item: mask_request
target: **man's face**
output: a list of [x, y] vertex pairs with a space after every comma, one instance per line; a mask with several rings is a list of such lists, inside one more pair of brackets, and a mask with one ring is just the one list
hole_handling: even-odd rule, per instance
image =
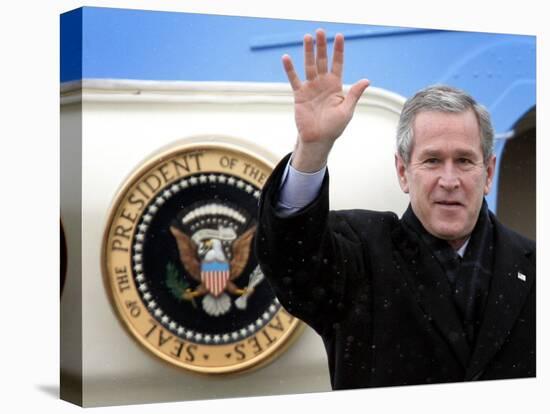
[[413, 211], [427, 231], [436, 237], [449, 241], [454, 248], [458, 249], [471, 233], [477, 220], [484, 196], [489, 193], [495, 168], [495, 155], [485, 164], [483, 160], [480, 132], [476, 117], [472, 109], [462, 113], [447, 113], [435, 111], [425, 111], [417, 114], [413, 126], [413, 147], [409, 164], [405, 165], [400, 156], [396, 154], [396, 167], [401, 188], [404, 192], [409, 194]]

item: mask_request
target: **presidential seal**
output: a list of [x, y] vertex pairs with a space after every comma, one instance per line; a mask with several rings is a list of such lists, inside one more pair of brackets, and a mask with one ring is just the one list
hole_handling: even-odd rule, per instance
[[284, 351], [303, 325], [283, 309], [275, 297], [255, 259], [252, 242], [256, 229], [256, 218], [260, 191], [272, 169], [270, 162], [241, 147], [209, 140], [177, 145], [150, 158], [124, 183], [112, 206], [106, 227], [102, 249], [102, 263], [105, 285], [114, 309], [125, 327], [138, 343], [166, 362], [196, 372], [212, 374], [235, 372], [260, 367]]

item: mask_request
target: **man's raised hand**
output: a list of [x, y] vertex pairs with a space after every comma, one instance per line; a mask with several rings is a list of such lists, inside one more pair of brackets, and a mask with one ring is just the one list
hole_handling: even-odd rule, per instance
[[292, 164], [296, 169], [305, 172], [317, 171], [325, 165], [329, 153], [335, 140], [340, 136], [351, 119], [356, 105], [360, 97], [369, 84], [369, 80], [363, 79], [354, 84], [345, 97], [342, 88], [342, 76], [344, 60], [344, 36], [338, 33], [335, 38], [332, 64], [330, 70], [328, 66], [326, 34], [319, 28], [316, 32], [316, 54], [314, 49], [313, 38], [310, 34], [304, 35], [304, 61], [306, 80], [302, 83], [295, 71], [290, 55], [284, 55], [282, 59], [284, 68], [294, 93], [295, 109], [295, 118], [298, 131], [298, 141], [293, 155]]

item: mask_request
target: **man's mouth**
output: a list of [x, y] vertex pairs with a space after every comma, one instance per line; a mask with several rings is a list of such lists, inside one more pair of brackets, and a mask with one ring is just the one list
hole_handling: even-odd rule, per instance
[[459, 207], [463, 204], [457, 201], [449, 200], [438, 200], [440, 201], [436, 201], [435, 204], [446, 207]]

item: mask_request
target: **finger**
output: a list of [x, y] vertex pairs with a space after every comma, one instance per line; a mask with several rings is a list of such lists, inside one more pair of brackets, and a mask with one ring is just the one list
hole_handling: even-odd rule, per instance
[[313, 37], [309, 34], [304, 35], [304, 59], [306, 79], [308, 80], [312, 80], [316, 77], [317, 73], [315, 62], [314, 50], [313, 43]]
[[317, 73], [322, 74], [327, 73], [328, 64], [327, 51], [327, 45], [325, 31], [319, 28], [316, 32], [317, 54]]
[[331, 68], [332, 73], [341, 78], [342, 76], [344, 60], [344, 39], [343, 35], [339, 33], [335, 36], [333, 53], [332, 70]]
[[289, 55], [286, 54], [282, 56], [283, 66], [290, 84], [293, 90], [298, 90], [301, 86], [301, 82], [295, 70], [291, 59]]
[[370, 85], [370, 81], [366, 79], [362, 79], [354, 84], [350, 89], [343, 103], [345, 105], [347, 113], [353, 113], [353, 112], [358, 101], [367, 87]]

